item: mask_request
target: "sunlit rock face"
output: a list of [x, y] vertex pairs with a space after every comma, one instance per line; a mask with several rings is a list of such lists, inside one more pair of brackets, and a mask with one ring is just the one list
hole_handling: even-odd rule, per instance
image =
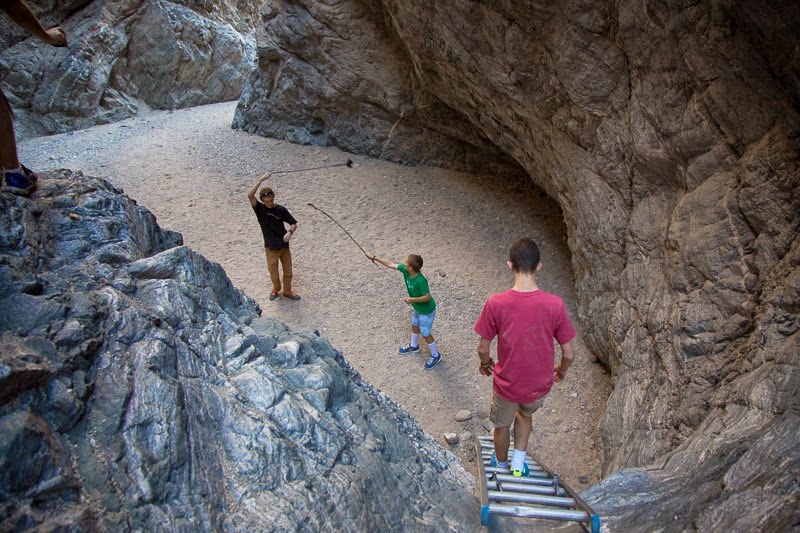
[[346, 0], [338, 2], [264, 1], [257, 30], [258, 70], [248, 79], [234, 124], [246, 130], [306, 143], [333, 144], [353, 151], [405, 162], [469, 167], [465, 152], [482, 162], [516, 163], [561, 205], [568, 230], [579, 297], [579, 322], [591, 349], [612, 369], [615, 387], [598, 431], [606, 475], [622, 468], [659, 464], [689, 493], [700, 486], [698, 507], [672, 514], [691, 524], [703, 505], [753, 510], [755, 523], [764, 515], [787, 516], [786, 484], [777, 481], [781, 467], [797, 474], [797, 410], [800, 291], [800, 119], [798, 115], [800, 6], [797, 2], [621, 1], [464, 2], [456, 0]]
[[180, 235], [160, 228], [152, 215], [106, 181], [67, 171], [44, 173], [38, 190], [27, 200], [0, 191], [0, 530], [7, 531], [40, 530], [101, 531], [476, 531], [481, 528], [473, 481], [456, 458], [423, 432], [412, 417], [362, 379], [327, 341], [313, 332], [294, 332], [275, 320], [262, 317], [255, 302], [233, 287], [222, 268], [182, 245]]
[[246, 77], [253, 68], [255, 53], [253, 34], [256, 12], [254, 2], [210, 1], [74, 0], [47, 6], [42, 3], [28, 2], [46, 27], [60, 24], [68, 35], [69, 48], [54, 48], [38, 41], [9, 22], [8, 16], [0, 15], [0, 80], [16, 115], [15, 124], [19, 138], [63, 132], [116, 121], [135, 115], [143, 106], [158, 109], [175, 109], [238, 99]]

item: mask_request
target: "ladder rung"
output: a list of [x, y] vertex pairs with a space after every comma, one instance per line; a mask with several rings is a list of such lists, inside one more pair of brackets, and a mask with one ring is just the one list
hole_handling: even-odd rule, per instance
[[538, 518], [581, 522], [585, 522], [590, 518], [586, 512], [575, 510], [555, 509], [520, 506], [510, 506], [499, 504], [492, 504], [488, 506], [489, 513], [494, 514], [531, 518]]
[[542, 486], [553, 486], [554, 484], [552, 478], [532, 477], [518, 477], [511, 475], [489, 473], [485, 473], [487, 483], [491, 483], [496, 480], [502, 482], [508, 482], [522, 484], [526, 484]]
[[573, 498], [566, 497], [524, 494], [510, 492], [491, 490], [487, 490], [489, 501], [500, 502], [504, 502], [527, 503], [541, 505], [554, 506], [570, 508], [574, 508], [576, 503]]
[[[485, 472], [490, 473], [495, 473], [505, 475], [511, 475], [511, 472], [509, 468], [501, 468], [497, 467], [485, 466]], [[549, 477], [545, 472], [532, 469], [531, 468], [528, 477], [545, 478]]]
[[548, 486], [528, 484], [509, 482], [501, 482], [488, 480], [487, 483], [490, 486], [494, 486], [499, 491], [504, 491], [521, 493], [545, 495], [560, 496], [564, 496], [565, 492], [562, 487], [558, 487], [558, 493], [553, 485]]
[[[544, 471], [542, 467], [538, 465], [530, 463], [526, 461], [526, 463], [531, 473], [542, 472]], [[487, 460], [482, 462], [486, 468], [498, 468], [503, 471], [503, 469], [499, 467], [490, 467], [490, 461]], [[510, 474], [510, 468], [506, 468], [506, 469]]]
[[[541, 466], [537, 464], [535, 460], [529, 456], [526, 455], [525, 462], [531, 469], [543, 470]], [[491, 458], [491, 454], [483, 454], [482, 459], [485, 465], [489, 465]]]

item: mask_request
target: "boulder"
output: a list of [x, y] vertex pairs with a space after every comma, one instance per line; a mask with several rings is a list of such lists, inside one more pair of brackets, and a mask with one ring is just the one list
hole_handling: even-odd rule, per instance
[[181, 235], [160, 228], [154, 217], [106, 181], [65, 170], [45, 173], [30, 200], [0, 192], [0, 508], [0, 530], [298, 530], [479, 531], [479, 505], [473, 494], [474, 481], [457, 459], [424, 433], [413, 417], [365, 381], [325, 339], [309, 332], [294, 332], [273, 319], [261, 316], [257, 304], [233, 286], [221, 267], [182, 245]]
[[175, 109], [237, 99], [254, 64], [255, 50], [253, 38], [256, 8], [246, 3], [229, 1], [215, 2], [183, 2], [131, 0], [64, 1], [53, 7], [31, 5], [46, 26], [61, 25], [68, 35], [69, 48], [53, 48], [33, 38], [9, 22], [5, 15], [0, 16], [0, 81], [16, 115], [15, 125], [19, 139], [46, 134], [59, 133], [122, 120], [149, 108]]

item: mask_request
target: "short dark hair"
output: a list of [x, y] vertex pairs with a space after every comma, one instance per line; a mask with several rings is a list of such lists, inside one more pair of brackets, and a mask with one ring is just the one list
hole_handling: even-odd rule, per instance
[[540, 261], [540, 253], [537, 245], [531, 238], [520, 238], [511, 247], [509, 253], [509, 260], [512, 264], [512, 268], [514, 272], [525, 273], [534, 273]]
[[417, 272], [421, 271], [423, 264], [423, 258], [419, 255], [414, 254], [410, 254], [407, 260], [409, 265]]

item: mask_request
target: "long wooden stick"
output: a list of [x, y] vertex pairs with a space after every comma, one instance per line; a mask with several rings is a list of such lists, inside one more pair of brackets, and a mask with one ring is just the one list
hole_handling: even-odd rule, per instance
[[320, 208], [311, 203], [306, 204], [311, 207], [320, 212], [331, 220], [344, 231], [347, 235], [366, 256], [367, 253], [364, 249], [341, 224], [337, 221], [330, 215], [326, 212]]
[[300, 169], [282, 170], [272, 171], [271, 174], [281, 174], [298, 172], [302, 172], [321, 169], [332, 168], [342, 166], [352, 167], [353, 163], [351, 159], [346, 159], [348, 160], [344, 163], [327, 165], [315, 167], [305, 168]]

